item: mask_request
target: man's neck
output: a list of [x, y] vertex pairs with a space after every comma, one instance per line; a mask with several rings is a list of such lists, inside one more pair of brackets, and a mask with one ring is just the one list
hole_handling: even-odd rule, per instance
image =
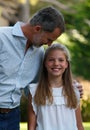
[[31, 45], [31, 44], [29, 40], [27, 40], [25, 51], [25, 55], [27, 51], [30, 47]]

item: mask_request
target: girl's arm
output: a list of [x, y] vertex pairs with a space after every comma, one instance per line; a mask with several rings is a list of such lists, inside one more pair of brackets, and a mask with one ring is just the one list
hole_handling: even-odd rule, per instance
[[77, 107], [75, 114], [76, 112], [76, 118], [78, 130], [84, 130], [83, 123], [82, 125], [82, 120], [80, 107], [79, 105], [78, 108]]
[[28, 101], [28, 130], [35, 130], [36, 128], [36, 116], [33, 110], [32, 103], [32, 97], [30, 93], [29, 92]]

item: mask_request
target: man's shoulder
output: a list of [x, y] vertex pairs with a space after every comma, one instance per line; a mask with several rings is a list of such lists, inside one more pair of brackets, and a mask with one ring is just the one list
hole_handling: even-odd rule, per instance
[[44, 54], [44, 47], [42, 46], [38, 48], [41, 50]]
[[0, 34], [4, 34], [9, 32], [7, 31], [10, 31], [12, 28], [12, 26], [3, 26], [5, 27], [0, 27]]

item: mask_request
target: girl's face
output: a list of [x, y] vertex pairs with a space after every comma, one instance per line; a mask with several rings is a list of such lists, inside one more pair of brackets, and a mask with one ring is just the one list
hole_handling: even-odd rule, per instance
[[68, 62], [66, 61], [66, 57], [63, 51], [62, 51], [58, 49], [56, 50], [51, 50], [48, 55], [46, 59], [45, 66], [48, 72], [48, 76], [53, 76], [54, 77], [61, 76], [62, 78], [62, 75], [67, 67], [68, 67]]

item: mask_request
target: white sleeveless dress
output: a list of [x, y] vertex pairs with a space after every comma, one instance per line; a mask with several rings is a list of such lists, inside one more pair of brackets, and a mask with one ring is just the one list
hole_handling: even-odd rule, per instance
[[[29, 89], [32, 96], [32, 103], [33, 109], [35, 113], [37, 116], [37, 125], [36, 130], [78, 130], [76, 122], [75, 111], [75, 109], [71, 109], [66, 106], [66, 104], [64, 96], [62, 94], [62, 87], [58, 88], [54, 88], [52, 89], [53, 93], [53, 98], [54, 96], [53, 100], [54, 98], [53, 104], [49, 105], [47, 100], [47, 104], [44, 106], [37, 106], [34, 101], [34, 97], [37, 86], [37, 84], [30, 84]], [[80, 97], [79, 92], [77, 88], [75, 86], [75, 91], [78, 98], [78, 103], [80, 99]]]

